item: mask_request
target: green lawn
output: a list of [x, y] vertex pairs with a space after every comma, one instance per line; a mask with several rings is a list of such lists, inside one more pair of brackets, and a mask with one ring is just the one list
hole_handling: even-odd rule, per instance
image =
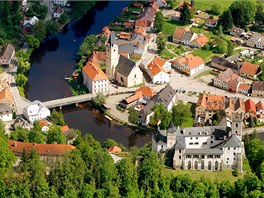
[[170, 53], [167, 49], [163, 49], [165, 50], [162, 50], [161, 55], [160, 53], [161, 58], [166, 59], [170, 59], [174, 57], [174, 55]]
[[187, 118], [187, 120], [186, 121], [182, 123], [181, 127], [185, 127], [183, 128], [188, 127], [193, 127], [194, 119], [192, 118]]
[[211, 5], [214, 3], [218, 3], [222, 5], [224, 11], [225, 10], [235, 1], [233, 0], [223, 0], [219, 1], [205, 0], [195, 0], [195, 9], [198, 10], [205, 10], [203, 11], [209, 10], [211, 9]]
[[172, 21], [170, 19], [166, 19], [165, 17], [165, 23], [163, 28], [162, 33], [166, 35], [173, 35], [176, 28], [177, 27], [184, 27], [188, 25], [184, 25], [178, 22]]
[[198, 79], [204, 76], [211, 75], [217, 76], [219, 73], [215, 72], [211, 70], [207, 70], [200, 73], [200, 74], [194, 77], [194, 79]]
[[192, 179], [197, 180], [198, 180], [203, 176], [209, 179], [214, 182], [215, 181], [220, 182], [229, 180], [229, 181], [233, 183], [239, 178], [232, 175], [232, 170], [226, 170], [217, 172], [207, 171], [202, 171], [186, 170], [182, 170], [178, 169], [176, 170], [169, 168], [164, 168], [165, 175], [166, 174], [175, 176], [178, 175], [183, 174], [187, 174], [191, 175]]

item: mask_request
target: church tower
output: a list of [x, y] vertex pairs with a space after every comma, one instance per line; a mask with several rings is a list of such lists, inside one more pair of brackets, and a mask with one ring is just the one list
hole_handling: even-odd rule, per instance
[[167, 131], [167, 149], [171, 149], [174, 144], [175, 146], [176, 140], [176, 128], [174, 126], [173, 121], [171, 121], [169, 128]]
[[115, 69], [117, 65], [119, 60], [118, 47], [115, 36], [115, 32], [113, 31], [112, 30], [109, 38], [108, 43], [106, 46], [106, 74], [110, 80], [115, 78]]
[[241, 141], [242, 139], [242, 132], [243, 122], [243, 118], [241, 114], [233, 114], [232, 118], [232, 122], [231, 129], [232, 134], [236, 135]]

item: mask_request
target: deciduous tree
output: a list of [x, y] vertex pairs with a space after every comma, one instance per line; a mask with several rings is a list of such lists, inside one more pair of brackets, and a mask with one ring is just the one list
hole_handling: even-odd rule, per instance
[[192, 15], [191, 11], [188, 4], [185, 2], [181, 11], [181, 14], [180, 19], [183, 24], [189, 24], [191, 23]]
[[154, 28], [159, 32], [161, 32], [165, 23], [165, 21], [162, 13], [159, 11], [160, 12], [156, 12], [154, 22]]

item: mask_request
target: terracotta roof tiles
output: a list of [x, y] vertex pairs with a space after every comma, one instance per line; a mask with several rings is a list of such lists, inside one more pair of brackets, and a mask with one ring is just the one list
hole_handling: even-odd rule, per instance
[[246, 113], [249, 112], [257, 113], [256, 112], [256, 107], [254, 101], [250, 99], [249, 99], [245, 101], [245, 109]]
[[240, 70], [241, 73], [249, 75], [253, 77], [255, 75], [256, 75], [259, 69], [259, 66], [248, 62], [244, 62], [241, 67]]

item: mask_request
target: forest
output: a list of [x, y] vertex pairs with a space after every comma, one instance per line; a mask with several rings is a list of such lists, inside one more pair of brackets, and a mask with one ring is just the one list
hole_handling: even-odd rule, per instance
[[71, 198], [78, 197], [112, 197], [158, 197], [162, 198], [179, 197], [264, 197], [264, 143], [255, 135], [252, 137], [246, 136], [244, 137], [247, 159], [244, 160], [244, 170], [243, 175], [240, 173], [237, 180], [233, 184], [230, 180], [224, 181], [213, 181], [203, 176], [198, 180], [194, 180], [190, 174], [180, 174], [175, 176], [165, 173], [164, 159], [160, 157], [157, 153], [151, 152], [151, 144], [148, 144], [141, 148], [130, 148], [126, 150], [130, 153], [115, 164], [106, 149], [117, 143], [108, 139], [102, 146], [90, 135], [78, 136], [74, 143], [75, 149], [56, 162], [48, 164], [41, 160], [34, 150], [30, 153], [24, 153], [18, 166], [14, 167], [15, 156], [8, 147], [7, 141], [8, 137], [4, 133], [3, 127], [0, 127], [1, 132], [0, 139], [0, 197], [67, 197]]

